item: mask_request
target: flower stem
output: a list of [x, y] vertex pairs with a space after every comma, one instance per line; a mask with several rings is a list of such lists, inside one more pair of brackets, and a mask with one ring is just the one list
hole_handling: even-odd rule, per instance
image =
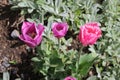
[[59, 37], [58, 39], [58, 50], [60, 53], [60, 49], [61, 43]]
[[80, 58], [80, 57], [82, 53], [83, 48], [82, 46], [78, 52], [78, 59], [77, 68], [77, 72], [76, 73], [80, 79], [82, 78], [81, 73], [80, 75], [78, 71], [79, 71]]
[[80, 56], [82, 53], [83, 47], [81, 47], [78, 53], [78, 65], [79, 67], [80, 60]]

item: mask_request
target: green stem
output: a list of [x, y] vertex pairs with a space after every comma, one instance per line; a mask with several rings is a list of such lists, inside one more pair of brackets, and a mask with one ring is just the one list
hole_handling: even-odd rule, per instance
[[60, 51], [61, 42], [60, 44], [60, 39], [58, 39], [58, 48]]
[[44, 11], [42, 9], [42, 24], [44, 24]]
[[4, 71], [3, 74], [3, 80], [10, 80], [10, 75], [8, 71]]
[[79, 67], [80, 60], [80, 56], [82, 53], [83, 47], [81, 47], [78, 53], [78, 65]]
[[82, 53], [83, 47], [81, 47], [78, 53], [78, 62], [77, 69], [77, 73], [75, 74], [79, 75], [78, 78], [79, 76], [79, 80], [82, 78], [81, 75], [81, 73], [80, 75], [78, 71], [79, 71], [80, 58], [80, 57]]

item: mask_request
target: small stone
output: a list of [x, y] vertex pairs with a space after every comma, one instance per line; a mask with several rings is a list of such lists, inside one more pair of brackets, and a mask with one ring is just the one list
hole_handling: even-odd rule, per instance
[[20, 34], [19, 33], [17, 30], [13, 30], [11, 34], [11, 37], [14, 38], [18, 38]]

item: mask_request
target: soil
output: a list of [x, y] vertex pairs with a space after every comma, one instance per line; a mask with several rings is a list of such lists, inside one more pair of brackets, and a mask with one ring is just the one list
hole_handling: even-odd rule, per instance
[[23, 20], [24, 20], [24, 16], [22, 16], [21, 17], [20, 12], [19, 10], [15, 11], [13, 11], [10, 9], [11, 5], [9, 5], [7, 0], [0, 0], [0, 74], [1, 72], [0, 77], [2, 77], [2, 73], [7, 70], [9, 71], [11, 76], [10, 77], [11, 79], [9, 80], [16, 80], [17, 78], [21, 78], [21, 80], [40, 80], [40, 78], [41, 76], [32, 72], [33, 71], [31, 57], [35, 56], [33, 51], [32, 50], [28, 51], [27, 46], [20, 41], [19, 38], [15, 38], [11, 37], [11, 34], [13, 30], [21, 31], [20, 30], [20, 26]]

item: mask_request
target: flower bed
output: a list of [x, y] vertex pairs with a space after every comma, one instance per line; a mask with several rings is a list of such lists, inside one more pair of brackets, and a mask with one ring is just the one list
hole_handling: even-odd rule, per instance
[[20, 28], [17, 35], [17, 33], [13, 32], [13, 36], [22, 42], [25, 46], [26, 45], [29, 51], [30, 50], [28, 55], [32, 53], [34, 53], [32, 57], [30, 59], [30, 63], [32, 63], [32, 67], [34, 74], [36, 73], [42, 76], [40, 79], [43, 80], [98, 80], [96, 79], [105, 80], [110, 80], [110, 79], [114, 80], [118, 80], [120, 77], [120, 70], [119, 72], [120, 64], [119, 66], [120, 60], [119, 38], [120, 34], [119, 32], [120, 26], [120, 4], [119, 0], [64, 0], [30, 0], [18, 1], [10, 0], [10, 4], [12, 4], [11, 9], [11, 10], [16, 11], [14, 10], [19, 10], [21, 11], [21, 15], [25, 17], [25, 19], [21, 22], [19, 26]]

